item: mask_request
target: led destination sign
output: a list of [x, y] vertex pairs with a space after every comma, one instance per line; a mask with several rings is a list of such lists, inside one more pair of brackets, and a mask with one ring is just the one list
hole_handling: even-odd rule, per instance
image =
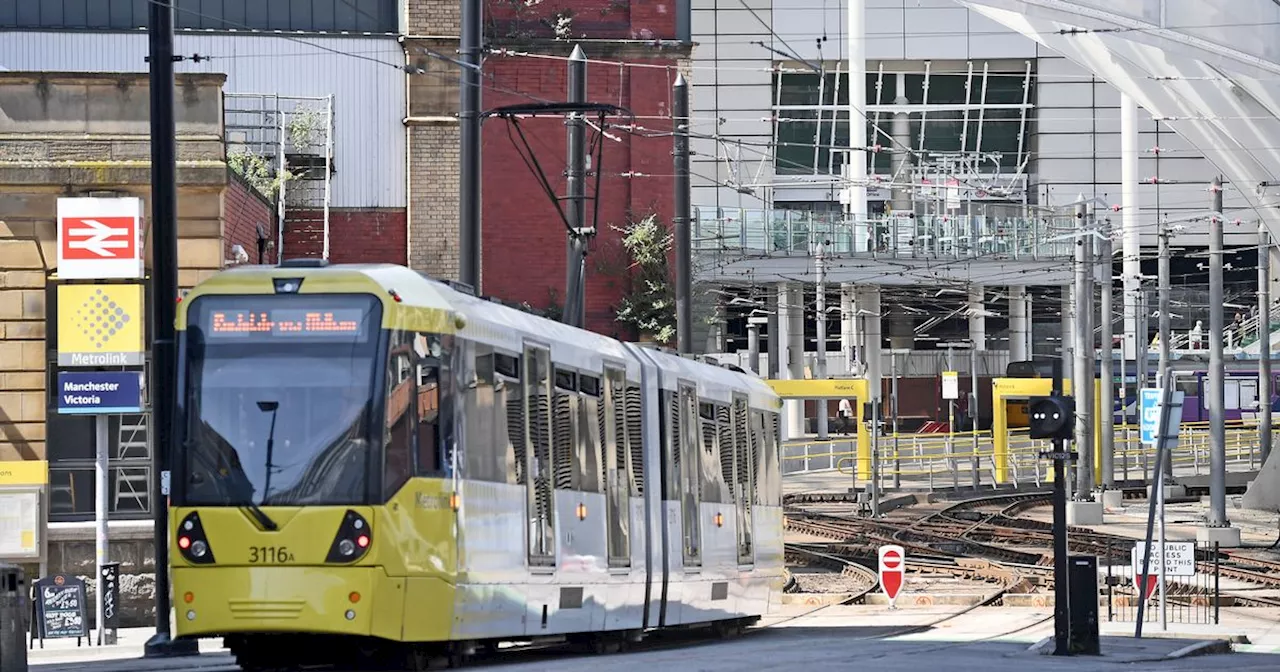
[[369, 316], [368, 311], [358, 308], [320, 309], [279, 308], [263, 310], [246, 309], [210, 310], [204, 328], [209, 339], [248, 338], [256, 340], [263, 337], [276, 338], [333, 338], [362, 340], [367, 334], [366, 321]]

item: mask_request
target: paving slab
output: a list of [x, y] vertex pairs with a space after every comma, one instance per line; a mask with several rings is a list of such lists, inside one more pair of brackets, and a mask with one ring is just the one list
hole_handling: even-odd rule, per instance
[[[1174, 660], [1196, 656], [1235, 653], [1231, 642], [1224, 639], [1195, 639], [1166, 637], [1137, 639], [1132, 637], [1101, 636], [1099, 644], [1100, 656], [1080, 656], [1083, 660], [1093, 659], [1110, 663], [1121, 663], [1126, 664]], [[1056, 648], [1054, 637], [1050, 636], [1045, 638], [1028, 648], [1027, 653], [1042, 655], [1053, 655]]]
[[[897, 609], [874, 605], [814, 606], [787, 604], [742, 636], [727, 640], [698, 636], [648, 642], [636, 651], [606, 656], [565, 653], [563, 649], [545, 648], [503, 652], [497, 659], [477, 663], [477, 667], [512, 672], [554, 671], [559, 672], [649, 672], [660, 669], [700, 672], [792, 672], [797, 669], [980, 672], [1064, 672], [1110, 670], [1151, 672], [1229, 669], [1233, 672], [1274, 672], [1280, 668], [1280, 656], [1265, 653], [1271, 645], [1280, 651], [1280, 637], [1271, 636], [1268, 643], [1243, 646], [1257, 647], [1228, 654], [1211, 652], [1229, 643], [1221, 639], [1195, 637], [1189, 641], [1149, 638], [1137, 642], [1128, 637], [1107, 637], [1107, 656], [1043, 657], [1027, 649], [1053, 632], [1051, 609], [976, 608], [948, 607]], [[196, 659], [87, 661], [37, 665], [32, 668], [40, 672], [231, 672], [236, 669], [226, 653], [210, 653]]]

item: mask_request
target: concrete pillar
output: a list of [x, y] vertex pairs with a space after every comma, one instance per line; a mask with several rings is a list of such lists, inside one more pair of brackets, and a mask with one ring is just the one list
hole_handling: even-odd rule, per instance
[[985, 311], [985, 288], [981, 285], [971, 285], [969, 289], [968, 304], [969, 314], [969, 336], [973, 343], [973, 347], [977, 350], [986, 350]]
[[1030, 360], [1029, 341], [1028, 337], [1030, 330], [1030, 326], [1028, 318], [1028, 296], [1025, 286], [1010, 286], [1008, 290], [1009, 294], [1009, 334], [1008, 339], [1009, 358], [1011, 362]]
[[1139, 335], [1140, 322], [1138, 318], [1140, 283], [1140, 243], [1141, 225], [1138, 219], [1138, 171], [1139, 149], [1138, 110], [1136, 102], [1129, 96], [1121, 94], [1121, 198], [1123, 279], [1124, 301], [1124, 358], [1133, 359], [1140, 350], [1145, 353], [1145, 335]]
[[1062, 367], [1064, 380], [1073, 380], [1074, 362], [1073, 358], [1074, 352], [1074, 304], [1071, 287], [1066, 285], [1062, 289], [1061, 304], [1060, 355], [1063, 363]]
[[[784, 282], [777, 285], [778, 316], [778, 342], [780, 346], [780, 379], [803, 379], [803, 306], [799, 304], [797, 288]], [[804, 424], [803, 401], [797, 400], [784, 401], [784, 418], [787, 439], [804, 435]]]
[[841, 345], [841, 350], [845, 363], [845, 372], [852, 374], [857, 374], [858, 370], [855, 354], [857, 343], [856, 337], [857, 329], [856, 311], [854, 302], [855, 290], [853, 285], [845, 283], [840, 285]]
[[780, 312], [780, 306], [778, 300], [779, 293], [772, 293], [766, 297], [766, 307], [768, 311], [767, 320], [768, 347], [767, 358], [766, 377], [774, 379], [782, 379], [781, 368], [782, 354], [782, 342]]
[[[896, 186], [891, 191], [891, 204], [894, 214], [903, 214], [913, 211], [914, 207], [913, 189], [907, 186], [912, 156], [902, 148], [911, 147], [910, 122], [909, 115], [905, 112], [894, 115], [890, 129], [894, 140], [891, 168]], [[895, 105], [907, 106], [910, 102], [906, 96], [906, 73], [896, 73], [896, 90], [898, 94], [894, 101]]]
[[858, 287], [856, 303], [861, 318], [860, 322], [865, 332], [862, 337], [866, 375], [873, 398], [879, 398], [881, 394], [882, 365], [881, 300], [880, 287], [874, 286]]
[[889, 344], [892, 349], [899, 350], [911, 350], [914, 345], [914, 318], [909, 315], [894, 315], [887, 323]]
[[848, 0], [846, 35], [848, 43], [849, 120], [851, 118], [849, 142], [851, 150], [848, 171], [848, 204], [846, 214], [854, 232], [854, 245], [856, 250], [866, 251], [868, 238], [867, 219], [867, 158], [866, 149], [868, 145], [867, 131], [866, 56], [866, 0]]

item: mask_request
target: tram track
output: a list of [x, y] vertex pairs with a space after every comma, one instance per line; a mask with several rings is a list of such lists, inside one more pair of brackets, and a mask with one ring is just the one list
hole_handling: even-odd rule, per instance
[[[912, 564], [937, 572], [976, 578], [965, 564], [980, 559], [1002, 568], [1023, 567], [1028, 587], [1046, 589], [1053, 587], [1052, 562], [1053, 531], [1050, 523], [1024, 517], [1025, 512], [1051, 503], [1052, 492], [998, 493], [955, 502], [914, 520], [872, 520], [816, 512], [803, 507], [800, 502], [812, 501], [827, 504], [851, 500], [845, 493], [832, 493], [831, 497], [794, 498], [788, 502], [785, 529], [831, 539], [827, 550], [841, 557], [874, 562], [874, 546], [889, 543], [901, 544], [912, 558]], [[1267, 588], [1280, 588], [1280, 562], [1247, 556], [1235, 551], [1219, 551], [1217, 557], [1209, 549], [1197, 549], [1197, 570]], [[1074, 526], [1069, 529], [1068, 544], [1071, 552], [1093, 555], [1108, 563], [1128, 562], [1128, 549], [1135, 543], [1134, 539]], [[1169, 580], [1166, 587], [1171, 598], [1199, 602], [1212, 597], [1208, 588]], [[1244, 605], [1280, 606], [1280, 598], [1254, 596], [1235, 592], [1222, 592], [1220, 596]]]

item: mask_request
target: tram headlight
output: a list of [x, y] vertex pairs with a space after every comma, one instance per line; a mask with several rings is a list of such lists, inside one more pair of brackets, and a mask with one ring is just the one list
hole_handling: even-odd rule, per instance
[[176, 542], [180, 553], [184, 559], [193, 564], [211, 564], [215, 562], [214, 554], [197, 512], [191, 512], [179, 524], [179, 535]]
[[348, 510], [343, 518], [326, 559], [326, 563], [345, 564], [354, 562], [365, 556], [372, 545], [372, 531], [368, 522], [359, 514], [352, 510]]

